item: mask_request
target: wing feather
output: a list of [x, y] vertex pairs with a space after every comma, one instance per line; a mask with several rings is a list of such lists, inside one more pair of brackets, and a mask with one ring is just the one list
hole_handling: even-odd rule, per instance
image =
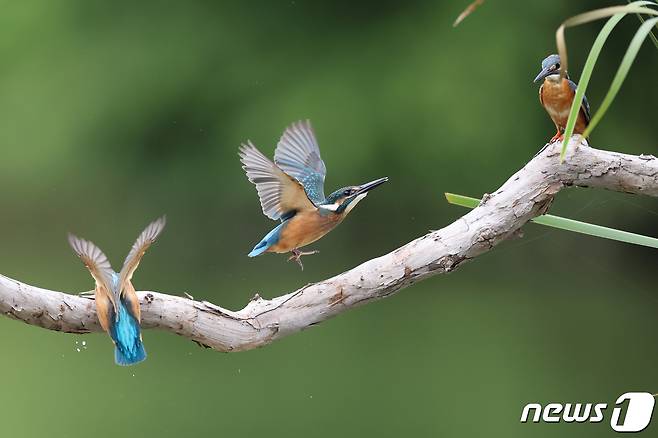
[[69, 243], [76, 255], [80, 258], [91, 274], [95, 281], [97, 290], [105, 290], [116, 312], [118, 312], [118, 291], [111, 287], [113, 283], [112, 279], [114, 272], [106, 255], [92, 242], [78, 237], [69, 233], [68, 238]]
[[326, 167], [321, 157], [319, 147], [310, 120], [295, 122], [285, 130], [275, 150], [274, 162], [286, 173], [302, 184], [309, 198], [316, 206], [325, 201], [324, 188], [324, 182], [326, 174]]
[[162, 216], [149, 224], [138, 237], [132, 247], [125, 260], [121, 270], [119, 282], [122, 293], [125, 290], [141, 260], [146, 251], [158, 237], [166, 225], [166, 216]]
[[261, 153], [250, 141], [241, 145], [239, 155], [249, 181], [255, 184], [260, 200], [263, 213], [268, 217], [274, 220], [280, 219], [293, 211], [304, 211], [316, 208], [309, 198], [301, 183], [286, 173]]

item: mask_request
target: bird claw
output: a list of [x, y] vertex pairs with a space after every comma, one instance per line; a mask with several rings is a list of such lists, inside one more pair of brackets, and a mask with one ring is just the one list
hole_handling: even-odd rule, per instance
[[302, 261], [301, 263], [301, 257], [305, 255], [311, 255], [319, 253], [319, 251], [317, 250], [303, 252], [296, 249], [291, 250], [292, 254], [288, 259], [288, 261], [292, 261], [292, 260], [296, 261], [299, 265], [303, 272], [304, 268]]
[[563, 133], [559, 132], [552, 137], [549, 143], [553, 143], [557, 141], [561, 141], [565, 138], [564, 137]]

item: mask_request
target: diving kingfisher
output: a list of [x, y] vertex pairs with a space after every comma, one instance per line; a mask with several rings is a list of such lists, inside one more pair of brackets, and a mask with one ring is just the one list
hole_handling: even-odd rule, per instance
[[138, 237], [127, 256], [119, 273], [114, 271], [104, 253], [95, 245], [91, 242], [69, 234], [68, 239], [72, 248], [90, 272], [95, 281], [95, 301], [97, 315], [102, 328], [109, 334], [115, 346], [115, 363], [124, 366], [139, 363], [147, 357], [142, 341], [140, 329], [140, 304], [131, 280], [134, 272], [138, 266], [142, 257], [151, 244], [155, 241], [165, 226], [166, 218], [163, 216], [148, 225]]
[[[543, 79], [543, 83], [539, 90], [539, 96], [540, 102], [546, 110], [557, 128], [557, 132], [550, 142], [558, 140], [562, 140], [577, 87], [577, 84], [570, 80], [567, 73], [563, 79], [560, 75], [560, 57], [556, 54], [552, 54], [543, 60], [541, 66], [541, 70], [534, 80], [535, 84]], [[574, 134], [583, 134], [590, 120], [590, 107], [586, 97], [584, 95], [574, 130]]]
[[249, 141], [240, 147], [239, 155], [249, 181], [255, 184], [260, 200], [263, 213], [272, 220], [281, 220], [280, 224], [267, 234], [253, 249], [247, 256], [254, 257], [266, 252], [284, 253], [291, 252], [289, 259], [297, 262], [303, 271], [301, 256], [315, 254], [319, 251], [303, 252], [299, 249], [318, 240], [343, 221], [353, 208], [374, 188], [389, 180], [386, 176], [361, 185], [345, 187], [335, 191], [326, 198], [324, 194], [324, 183], [326, 171], [310, 121], [295, 122], [286, 129], [276, 147], [273, 163]]

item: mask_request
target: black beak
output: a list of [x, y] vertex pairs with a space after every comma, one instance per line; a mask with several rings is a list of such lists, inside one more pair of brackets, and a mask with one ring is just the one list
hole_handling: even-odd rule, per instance
[[384, 183], [388, 181], [388, 177], [383, 177], [364, 184], [358, 187], [354, 195], [358, 195], [367, 192]]
[[541, 70], [539, 74], [536, 77], [533, 82], [536, 83], [545, 78], [549, 75], [553, 73], [549, 66]]

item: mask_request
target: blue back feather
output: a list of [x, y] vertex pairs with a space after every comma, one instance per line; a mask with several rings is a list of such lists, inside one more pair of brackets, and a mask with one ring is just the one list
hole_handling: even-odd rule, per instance
[[280, 159], [275, 163], [283, 168], [285, 173], [296, 179], [303, 187], [308, 197], [316, 206], [325, 203], [324, 188], [324, 181], [325, 175], [311, 168], [300, 163], [285, 159]]

